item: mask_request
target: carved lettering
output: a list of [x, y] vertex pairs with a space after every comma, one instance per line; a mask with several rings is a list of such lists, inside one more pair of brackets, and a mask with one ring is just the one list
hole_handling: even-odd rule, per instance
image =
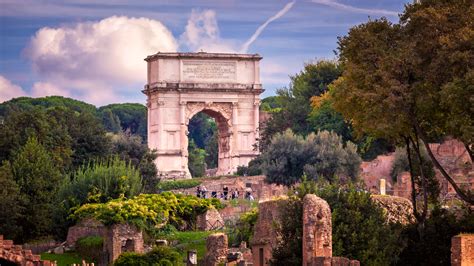
[[182, 73], [182, 77], [183, 81], [196, 82], [234, 82], [236, 79], [236, 62], [230, 61], [203, 61], [187, 60], [183, 62]]

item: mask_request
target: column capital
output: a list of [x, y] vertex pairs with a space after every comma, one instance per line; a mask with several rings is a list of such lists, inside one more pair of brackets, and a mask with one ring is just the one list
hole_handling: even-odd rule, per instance
[[158, 106], [164, 106], [165, 104], [165, 102], [163, 101], [158, 100], [157, 102], [156, 102]]

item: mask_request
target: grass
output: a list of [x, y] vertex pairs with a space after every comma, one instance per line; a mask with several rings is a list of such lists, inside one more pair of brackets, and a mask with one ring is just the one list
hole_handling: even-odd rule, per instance
[[202, 182], [201, 180], [193, 179], [186, 179], [184, 180], [178, 180], [162, 181], [157, 184], [156, 188], [159, 190], [163, 191], [167, 191], [177, 189], [185, 189], [194, 187], [199, 186]]
[[56, 261], [58, 266], [68, 266], [75, 263], [79, 265], [82, 261], [82, 257], [79, 255], [75, 253], [71, 252], [68, 252], [61, 254], [41, 253], [41, 259], [43, 260]]
[[183, 259], [186, 259], [188, 250], [196, 250], [199, 260], [204, 258], [206, 251], [206, 237], [215, 232], [211, 231], [187, 231], [183, 232], [174, 232], [163, 238], [167, 239], [171, 243], [175, 241], [178, 243], [174, 246], [181, 255]]
[[248, 207], [254, 208], [258, 207], [258, 201], [254, 200], [253, 201], [246, 199], [233, 199], [228, 201], [227, 205], [229, 205], [233, 207], [242, 206], [250, 206]]

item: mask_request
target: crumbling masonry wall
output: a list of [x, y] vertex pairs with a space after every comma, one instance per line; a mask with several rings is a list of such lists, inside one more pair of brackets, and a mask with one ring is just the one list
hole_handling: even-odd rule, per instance
[[461, 235], [454, 236], [451, 240], [451, 266], [463, 266], [474, 265], [474, 234], [459, 234]]
[[40, 255], [36, 255], [32, 254], [31, 250], [24, 250], [21, 245], [14, 245], [13, 240], [4, 240], [2, 235], [0, 235], [0, 258], [14, 263], [18, 265], [25, 266], [54, 266], [58, 265], [54, 262], [45, 260], [41, 260]]
[[307, 194], [303, 200], [303, 265], [306, 265], [317, 257], [332, 257], [332, 235], [331, 212], [329, 205], [326, 201], [312, 194]]

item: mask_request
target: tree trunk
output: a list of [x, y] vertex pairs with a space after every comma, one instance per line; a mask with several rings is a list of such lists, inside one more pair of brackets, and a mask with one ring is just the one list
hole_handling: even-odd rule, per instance
[[419, 123], [413, 123], [415, 124], [415, 128], [429, 155], [435, 167], [440, 171], [443, 176], [452, 186], [459, 197], [464, 201], [472, 205], [474, 205], [474, 195], [469, 191], [465, 192], [457, 185], [453, 179], [446, 171], [443, 167], [438, 161], [435, 157], [430, 148], [426, 137], [421, 129], [418, 124]]

